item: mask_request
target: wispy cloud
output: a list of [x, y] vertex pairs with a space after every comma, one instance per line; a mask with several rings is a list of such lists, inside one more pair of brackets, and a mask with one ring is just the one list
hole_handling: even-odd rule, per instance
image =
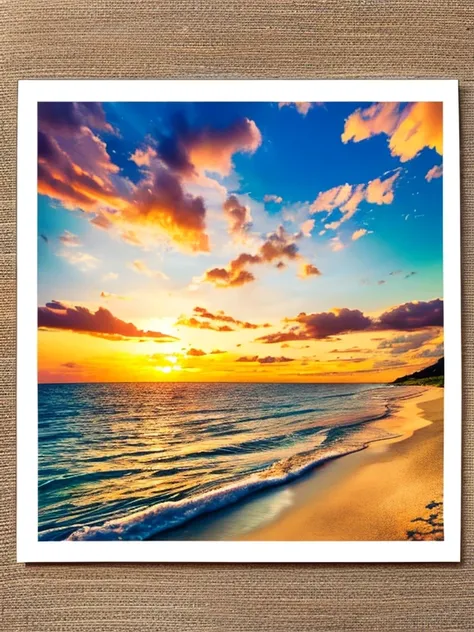
[[266, 194], [263, 199], [265, 203], [273, 202], [277, 204], [279, 204], [283, 202], [283, 198], [280, 196], [273, 194]]
[[329, 214], [328, 217], [337, 209], [341, 214], [340, 219], [330, 222], [325, 223], [325, 229], [330, 230], [336, 230], [342, 223], [346, 222], [353, 217], [358, 210], [362, 201], [378, 205], [391, 204], [394, 198], [394, 185], [400, 174], [399, 169], [389, 176], [375, 179], [370, 181], [366, 184], [356, 184], [358, 185], [345, 184], [337, 186], [325, 191], [320, 192], [310, 208], [310, 212], [313, 214], [325, 212]]
[[257, 355], [253, 356], [243, 356], [238, 358], [235, 362], [239, 362], [252, 363], [257, 362], [261, 364], [275, 364], [292, 362], [296, 359], [283, 356], [278, 357], [276, 356], [270, 356], [260, 357]]
[[329, 245], [330, 244], [331, 251], [337, 252], [343, 250], [345, 246], [344, 245], [338, 236], [335, 237], [330, 239]]
[[131, 263], [131, 267], [136, 273], [142, 274], [151, 278], [159, 278], [164, 280], [168, 279], [167, 275], [160, 271], [155, 269], [151, 269], [146, 262], [140, 260], [136, 260]]
[[442, 164], [440, 165], [436, 165], [434, 166], [426, 173], [425, 178], [428, 182], [430, 182], [434, 179], [436, 179], [442, 177], [443, 173], [443, 166]]
[[104, 281], [117, 280], [119, 276], [117, 273], [113, 272], [108, 272], [110, 273], [106, 273], [102, 278]]
[[100, 262], [100, 260], [91, 254], [74, 250], [67, 249], [59, 252], [58, 255], [63, 258], [69, 263], [84, 272], [92, 270], [96, 268]]
[[82, 245], [78, 236], [67, 230], [65, 230], [63, 234], [59, 237], [59, 241], [66, 247], [78, 247]]

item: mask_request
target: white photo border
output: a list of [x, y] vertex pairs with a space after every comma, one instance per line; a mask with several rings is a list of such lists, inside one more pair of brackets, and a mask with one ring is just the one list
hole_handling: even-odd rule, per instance
[[[19, 80], [18, 109], [17, 238], [17, 562], [459, 562], [461, 537], [461, 443], [462, 409], [460, 220], [460, 166], [458, 80], [92, 80]], [[229, 541], [225, 542], [196, 541], [44, 542], [38, 540], [38, 422], [37, 328], [37, 105], [41, 101], [156, 102], [233, 102], [237, 94], [240, 102], [403, 102], [432, 101], [443, 102], [443, 240], [444, 326], [446, 371], [444, 407], [449, 414], [444, 433], [444, 541], [276, 542]]]

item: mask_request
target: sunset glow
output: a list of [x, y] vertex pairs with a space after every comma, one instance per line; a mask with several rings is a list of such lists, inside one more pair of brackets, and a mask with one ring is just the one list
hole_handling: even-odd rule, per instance
[[113, 103], [94, 104], [41, 103], [39, 107], [38, 224], [39, 262], [38, 349], [40, 382], [386, 382], [430, 365], [443, 354], [442, 219], [442, 106], [436, 103]]

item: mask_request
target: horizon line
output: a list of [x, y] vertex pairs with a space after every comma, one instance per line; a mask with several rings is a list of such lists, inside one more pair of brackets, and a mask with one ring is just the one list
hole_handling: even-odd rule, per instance
[[38, 382], [38, 386], [49, 385], [79, 385], [102, 384], [260, 384], [276, 384], [280, 385], [285, 384], [311, 385], [322, 384], [385, 384], [389, 385], [394, 383], [392, 382], [373, 382], [369, 381], [365, 382], [358, 381], [334, 382], [329, 381], [311, 382], [271, 382], [267, 381], [263, 382], [253, 381], [170, 381], [102, 381], [80, 382]]

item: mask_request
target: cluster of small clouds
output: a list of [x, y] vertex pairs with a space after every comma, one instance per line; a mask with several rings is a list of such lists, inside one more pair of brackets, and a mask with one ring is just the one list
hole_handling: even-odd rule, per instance
[[347, 183], [337, 186], [325, 191], [320, 192], [310, 208], [310, 213], [315, 214], [324, 212], [328, 214], [325, 219], [325, 222], [336, 209], [341, 213], [341, 217], [337, 220], [325, 223], [325, 230], [336, 230], [345, 222], [352, 218], [358, 210], [360, 205], [364, 201], [378, 205], [391, 204], [394, 198], [394, 185], [400, 174], [400, 170], [396, 170], [393, 174], [384, 178], [377, 178], [365, 184], [352, 185]]
[[[363, 141], [380, 134], [385, 134], [388, 138], [389, 149], [392, 155], [398, 157], [402, 163], [416, 157], [425, 146], [433, 149], [442, 156], [442, 103], [430, 103], [418, 102], [403, 106], [399, 103], [377, 103], [365, 108], [360, 108], [353, 112], [346, 120], [341, 138], [344, 143]], [[376, 178], [367, 183], [353, 184], [345, 183], [320, 192], [310, 207], [310, 214], [326, 213], [324, 228], [318, 233], [322, 236], [328, 230], [336, 231], [340, 226], [354, 217], [362, 202], [379, 205], [387, 205], [393, 202], [395, 184], [401, 173], [401, 169], [397, 169], [391, 174]], [[426, 181], [441, 177], [443, 172], [442, 164], [430, 169], [426, 175]], [[336, 252], [345, 247], [338, 235], [330, 241], [330, 248]], [[353, 232], [351, 240], [355, 241], [372, 232], [361, 228]], [[332, 221], [327, 221], [334, 211], [339, 211], [339, 217]]]
[[297, 241], [304, 237], [302, 232], [295, 234], [289, 234], [281, 224], [275, 232], [270, 233], [259, 247], [256, 254], [242, 253], [235, 258], [225, 267], [217, 267], [209, 269], [205, 272], [202, 281], [211, 283], [217, 287], [225, 288], [239, 286], [249, 283], [255, 280], [254, 274], [248, 270], [248, 266], [267, 264], [272, 264], [282, 269], [287, 261], [301, 261], [300, 277], [318, 276], [320, 272], [315, 266], [304, 261], [299, 252]]
[[245, 356], [239, 357], [236, 361], [238, 362], [253, 363], [257, 362], [261, 364], [265, 364], [286, 363], [294, 361], [296, 359], [283, 356], [270, 356], [260, 357], [257, 355], [253, 356]]
[[193, 310], [193, 315], [189, 317], [183, 315], [178, 318], [176, 325], [202, 329], [208, 329], [221, 332], [231, 332], [237, 329], [252, 330], [271, 327], [269, 323], [258, 324], [247, 321], [240, 320], [233, 317], [220, 310], [214, 313], [203, 307], [197, 306]]

